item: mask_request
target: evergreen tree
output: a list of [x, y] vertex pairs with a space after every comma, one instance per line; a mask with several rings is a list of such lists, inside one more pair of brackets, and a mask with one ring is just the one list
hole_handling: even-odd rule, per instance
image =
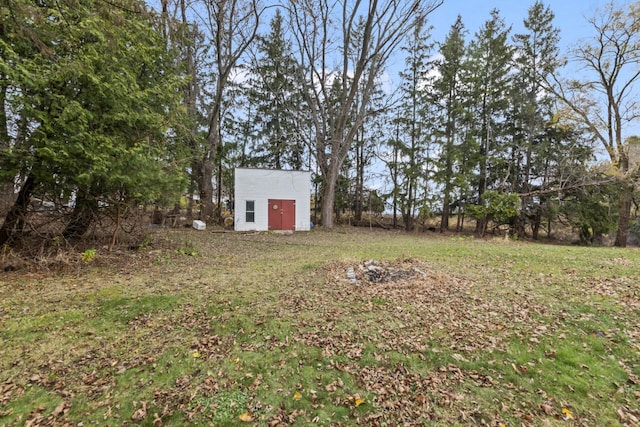
[[[510, 76], [513, 50], [507, 43], [511, 28], [506, 26], [498, 11], [494, 9], [491, 13], [491, 18], [485, 23], [469, 46], [469, 56], [472, 63], [469, 74], [470, 95], [476, 104], [470, 109], [473, 119], [471, 135], [478, 147], [476, 160], [477, 164], [476, 199], [479, 204], [483, 195], [488, 189], [502, 189], [506, 178], [510, 172], [507, 168], [506, 155], [506, 140], [508, 133], [506, 127], [506, 118], [509, 105], [508, 92], [511, 82]], [[477, 220], [476, 233], [480, 235], [484, 234], [486, 227], [486, 220], [482, 218]]]
[[435, 176], [442, 189], [442, 210], [440, 226], [441, 233], [449, 229], [449, 220], [452, 209], [453, 194], [460, 187], [464, 185], [464, 178], [461, 165], [460, 150], [464, 142], [463, 138], [464, 134], [461, 130], [465, 121], [466, 114], [463, 81], [465, 62], [466, 47], [464, 37], [465, 32], [462, 18], [459, 16], [451, 28], [445, 40], [440, 47], [441, 58], [435, 63], [438, 76], [433, 85], [433, 102], [440, 107], [440, 114], [436, 122], [437, 127], [436, 140], [440, 148], [440, 155], [438, 161], [438, 171]]
[[384, 147], [378, 155], [378, 157], [384, 164], [388, 172], [384, 175], [387, 177], [386, 183], [390, 186], [390, 191], [382, 196], [386, 198], [391, 198], [393, 221], [393, 228], [398, 227], [398, 218], [397, 218], [400, 201], [400, 193], [402, 188], [400, 178], [400, 169], [401, 165], [400, 152], [402, 144], [400, 137], [400, 125], [396, 119], [395, 112], [388, 112], [385, 116], [383, 127], [384, 125], [388, 131], [384, 140]]
[[267, 37], [258, 36], [258, 56], [251, 70], [252, 77], [249, 82], [248, 103], [254, 107], [250, 117], [256, 142], [254, 155], [259, 158], [254, 160], [264, 167], [287, 168], [298, 170], [304, 166], [304, 148], [302, 135], [298, 130], [297, 118], [304, 109], [299, 88], [295, 80], [298, 66], [293, 57], [290, 44], [285, 38], [282, 16], [278, 8], [270, 24], [271, 30]]
[[388, 101], [387, 96], [379, 86], [378, 82], [376, 82], [376, 89], [371, 95], [367, 109], [370, 112], [365, 116], [363, 125], [359, 130], [354, 139], [354, 146], [350, 158], [355, 170], [353, 178], [351, 203], [354, 215], [354, 220], [358, 223], [362, 221], [362, 213], [368, 207], [367, 192], [365, 186], [367, 176], [367, 168], [374, 159], [376, 151], [376, 142], [384, 139], [384, 130], [381, 120], [384, 111], [386, 110]]
[[20, 192], [0, 231], [0, 244], [7, 242], [19, 231], [31, 196], [37, 192], [61, 203], [70, 198], [75, 199], [75, 207], [63, 234], [68, 237], [83, 235], [94, 219], [100, 203], [116, 208], [131, 201], [154, 200], [179, 188], [181, 174], [176, 173], [166, 146], [165, 131], [177, 113], [179, 81], [173, 69], [173, 55], [166, 47], [154, 17], [140, 1], [119, 6], [97, 1], [75, 2], [40, 2], [36, 5], [16, 0], [8, 4], [14, 19], [7, 20], [7, 37], [0, 41], [3, 53], [0, 68], [7, 77], [11, 121], [16, 119], [20, 131], [10, 136], [10, 148], [3, 153], [1, 170], [9, 176], [23, 176]]
[[418, 195], [426, 188], [425, 173], [429, 166], [430, 159], [426, 155], [431, 132], [431, 123], [428, 116], [430, 103], [427, 97], [428, 90], [430, 83], [428, 76], [433, 67], [430, 58], [433, 45], [430, 41], [429, 27], [425, 27], [425, 21], [421, 18], [417, 18], [412, 34], [403, 50], [407, 53], [406, 67], [400, 74], [401, 80], [400, 93], [401, 99], [396, 120], [399, 126], [401, 138], [398, 142], [402, 164], [400, 168], [402, 187], [398, 193], [405, 229], [409, 230], [413, 229], [413, 223], [416, 212], [421, 202], [426, 199], [426, 194]]
[[[554, 99], [549, 92], [543, 89], [542, 83], [559, 66], [559, 30], [553, 26], [554, 13], [539, 0], [530, 9], [524, 23], [527, 32], [513, 36], [517, 48], [516, 62], [516, 73], [512, 89], [512, 112], [510, 117], [512, 133], [510, 176], [511, 190], [522, 194], [530, 193], [534, 188], [538, 188], [547, 158], [544, 154], [549, 151], [542, 145], [545, 141], [560, 142], [541, 138], [554, 106]], [[524, 236], [526, 223], [532, 221], [532, 230], [539, 229], [540, 211], [543, 207], [531, 197], [523, 196], [521, 214], [515, 225], [515, 232]]]
[[[528, 213], [531, 224], [533, 238], [537, 238], [542, 224], [542, 220], [546, 220], [547, 235], [551, 235], [553, 221], [557, 220], [560, 213], [568, 214], [565, 201], [577, 194], [586, 194], [594, 191], [588, 188], [601, 186], [602, 180], [598, 173], [589, 172], [590, 167], [593, 163], [594, 157], [593, 143], [587, 129], [579, 123], [571, 123], [559, 112], [546, 120], [542, 129], [534, 143], [539, 158], [536, 167], [537, 183], [531, 187], [531, 193], [521, 193], [521, 198], [525, 200], [530, 199], [538, 208]], [[573, 201], [577, 203], [584, 199], [578, 198]], [[602, 188], [608, 188], [607, 184]]]

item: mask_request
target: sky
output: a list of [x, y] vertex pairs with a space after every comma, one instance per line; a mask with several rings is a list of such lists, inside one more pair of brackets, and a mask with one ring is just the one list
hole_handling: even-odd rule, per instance
[[[518, 33], [524, 30], [523, 21], [527, 16], [528, 10], [535, 0], [444, 0], [444, 4], [430, 15], [430, 22], [434, 27], [432, 34], [435, 41], [443, 41], [451, 26], [455, 21], [458, 15], [462, 16], [463, 22], [469, 32], [468, 39], [473, 38], [475, 34], [490, 17], [491, 9], [498, 9], [507, 26], [513, 25], [512, 33]], [[585, 18], [592, 16], [594, 11], [606, 4], [610, 0], [543, 0], [544, 4], [549, 6], [555, 15], [555, 24], [561, 31], [561, 49], [563, 50], [574, 44], [581, 38], [588, 37], [591, 29]], [[627, 4], [631, 1], [618, 0], [614, 3], [618, 5]]]
[[[507, 27], [511, 26], [511, 35], [526, 32], [523, 22], [527, 17], [529, 8], [534, 4], [535, 0], [444, 0], [442, 5], [429, 15], [429, 23], [433, 28], [431, 32], [431, 40], [437, 43], [443, 42], [457, 18], [460, 15], [467, 31], [466, 38], [467, 43], [474, 39], [476, 34], [490, 17], [492, 9], [498, 9]], [[598, 9], [602, 9], [610, 0], [541, 0], [545, 5], [549, 6], [555, 16], [554, 25], [560, 29], [560, 40], [559, 44], [560, 54], [564, 57], [570, 59], [569, 50], [577, 45], [580, 40], [588, 39], [594, 35], [594, 28], [587, 22], [587, 18], [591, 18]], [[383, 88], [390, 93], [399, 83], [399, 73], [405, 66], [402, 52], [398, 49], [390, 60], [385, 75], [382, 79]], [[613, 0], [616, 7], [632, 3], [632, 0]], [[572, 61], [570, 60], [567, 67], [571, 67]]]

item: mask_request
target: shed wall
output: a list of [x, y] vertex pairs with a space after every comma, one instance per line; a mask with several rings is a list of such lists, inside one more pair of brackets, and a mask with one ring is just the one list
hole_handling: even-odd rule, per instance
[[[302, 171], [291, 171], [236, 168], [235, 172], [234, 229], [238, 231], [268, 231], [268, 199], [296, 200], [295, 217], [296, 218], [295, 231], [306, 231], [310, 229], [310, 172]], [[246, 201], [254, 201], [255, 214], [253, 224], [246, 221]]]

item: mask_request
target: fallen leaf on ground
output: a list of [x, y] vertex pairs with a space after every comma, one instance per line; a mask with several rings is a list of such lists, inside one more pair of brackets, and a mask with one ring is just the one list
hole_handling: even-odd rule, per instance
[[244, 422], [251, 422], [253, 421], [253, 417], [251, 414], [247, 413], [244, 413], [239, 416], [239, 419]]
[[562, 410], [562, 414], [563, 414], [565, 419], [568, 420], [574, 419], [572, 411], [565, 407], [563, 407]]
[[146, 402], [142, 400], [141, 404], [142, 404], [141, 408], [137, 409], [133, 414], [131, 417], [132, 420], [137, 421], [143, 420], [145, 419], [147, 415]]
[[56, 407], [52, 413], [53, 418], [54, 417], [57, 417], [65, 412], [65, 408], [66, 409], [68, 404], [67, 403], [66, 401], [63, 401]]
[[547, 416], [548, 415], [553, 415], [554, 411], [552, 406], [546, 403], [541, 404], [541, 408]]

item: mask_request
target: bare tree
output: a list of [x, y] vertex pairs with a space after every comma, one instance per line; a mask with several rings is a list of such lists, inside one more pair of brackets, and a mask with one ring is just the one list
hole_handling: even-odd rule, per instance
[[587, 21], [595, 31], [593, 37], [579, 44], [574, 51], [574, 59], [581, 71], [579, 79], [564, 81], [556, 76], [548, 76], [545, 86], [567, 105], [577, 119], [585, 124], [608, 153], [613, 168], [623, 187], [620, 198], [618, 225], [615, 246], [626, 247], [632, 201], [633, 186], [636, 172], [630, 168], [628, 140], [629, 127], [640, 115], [639, 81], [640, 77], [640, 6], [636, 3], [629, 5], [628, 9], [618, 8], [611, 2]]
[[375, 80], [379, 77], [393, 52], [400, 47], [401, 42], [419, 20], [416, 16], [426, 19], [429, 14], [442, 4], [442, 0], [373, 0], [369, 2], [340, 0], [290, 0], [289, 7], [292, 30], [299, 56], [306, 101], [309, 107], [315, 139], [310, 143], [323, 178], [321, 211], [323, 227], [333, 228], [333, 212], [337, 182], [340, 170], [350, 150], [355, 137], [366, 116], [371, 96], [375, 89]]
[[201, 218], [206, 220], [214, 216], [214, 208], [213, 199], [214, 193], [213, 180], [219, 147], [221, 143], [221, 131], [224, 106], [228, 104], [227, 91], [233, 70], [237, 67], [240, 59], [256, 37], [260, 22], [260, 17], [263, 10], [257, 0], [202, 0], [203, 5], [207, 13], [203, 18], [207, 33], [210, 37], [213, 59], [213, 70], [209, 97], [206, 101], [209, 107], [206, 114], [208, 120], [206, 134], [206, 146], [205, 153], [201, 162], [201, 170], [199, 187], [202, 206]]

